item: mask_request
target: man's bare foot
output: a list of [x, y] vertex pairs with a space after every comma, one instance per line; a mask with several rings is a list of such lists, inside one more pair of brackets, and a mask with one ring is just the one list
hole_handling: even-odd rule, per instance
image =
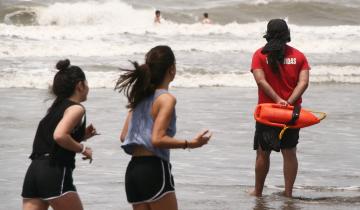
[[251, 196], [261, 197], [262, 196], [260, 193], [260, 195], [256, 193], [256, 190], [254, 189], [250, 189], [252, 190], [248, 190], [248, 194]]
[[283, 191], [275, 193], [276, 195], [280, 196], [289, 197], [287, 198], [292, 198], [292, 194], [288, 193], [284, 192], [286, 191]]
[[283, 196], [290, 198], [292, 198], [292, 192], [288, 192], [284, 191], [283, 194]]

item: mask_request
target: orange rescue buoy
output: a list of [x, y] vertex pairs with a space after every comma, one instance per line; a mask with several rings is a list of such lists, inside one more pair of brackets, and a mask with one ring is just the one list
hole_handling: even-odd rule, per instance
[[[284, 132], [287, 128], [302, 128], [313, 125], [318, 123], [326, 117], [326, 113], [320, 112], [314, 112], [303, 108], [299, 109], [296, 107], [288, 105], [289, 106], [284, 106], [279, 104], [267, 103], [262, 104], [257, 104], [254, 114], [255, 120], [260, 123], [271, 126], [282, 127], [283, 129], [279, 135], [279, 139], [281, 139]], [[319, 117], [318, 117], [313, 113], [319, 114]]]

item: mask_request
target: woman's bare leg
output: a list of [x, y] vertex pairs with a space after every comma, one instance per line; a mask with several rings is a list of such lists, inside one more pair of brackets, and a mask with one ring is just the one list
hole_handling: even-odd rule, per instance
[[49, 201], [50, 206], [55, 210], [83, 210], [83, 208], [79, 195], [75, 192], [70, 192], [66, 194], [58, 198], [57, 198], [50, 200]]
[[151, 210], [165, 210], [163, 209], [170, 210], [178, 210], [177, 201], [175, 192], [172, 192], [165, 195], [165, 196], [158, 200], [153, 202], [149, 203]]
[[50, 205], [46, 202], [40, 199], [35, 199], [35, 198], [33, 199], [23, 199], [23, 210], [47, 210], [49, 206]]

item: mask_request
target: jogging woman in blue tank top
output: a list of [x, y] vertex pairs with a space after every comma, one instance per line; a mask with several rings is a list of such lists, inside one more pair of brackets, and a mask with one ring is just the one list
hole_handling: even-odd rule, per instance
[[72, 172], [75, 167], [75, 157], [76, 153], [81, 153], [84, 157], [82, 158], [92, 160], [92, 150], [81, 142], [96, 135], [96, 129], [91, 125], [86, 128], [86, 122], [85, 109], [80, 103], [86, 100], [89, 89], [87, 83], [84, 72], [78, 66], [71, 66], [69, 60], [58, 61], [56, 67], [59, 71], [55, 75], [51, 91], [56, 97], [44, 118], [39, 123], [33, 144], [33, 149], [30, 157], [32, 161], [27, 171], [24, 181], [22, 192], [24, 210], [46, 210], [50, 206], [55, 210], [83, 210], [82, 204], [73, 183]]
[[169, 149], [182, 148], [195, 148], [200, 147], [207, 143], [211, 137], [211, 133], [207, 130], [200, 133], [190, 141], [186, 140], [182, 140], [174, 138], [176, 131], [176, 114], [175, 110], [176, 98], [168, 92], [169, 85], [173, 80], [176, 74], [175, 57], [170, 47], [166, 46], [159, 46], [152, 48], [146, 55], [145, 64], [140, 66], [134, 61], [135, 70], [124, 70], [125, 74], [121, 75], [116, 85], [116, 89], [120, 92], [124, 92], [128, 99], [128, 104], [127, 106], [130, 110], [123, 127], [121, 135], [122, 147], [126, 153], [133, 156], [127, 167], [125, 178], [125, 185], [128, 202], [132, 204], [134, 210], [178, 210], [175, 193], [173, 177], [171, 173], [170, 154]]

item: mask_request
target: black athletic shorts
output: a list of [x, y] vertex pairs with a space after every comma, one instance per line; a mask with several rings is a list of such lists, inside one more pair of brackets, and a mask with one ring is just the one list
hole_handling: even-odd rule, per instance
[[57, 198], [61, 196], [70, 192], [76, 192], [76, 188], [73, 184], [72, 173], [73, 169], [69, 167], [66, 167], [50, 164], [50, 158], [39, 158], [32, 161], [26, 173], [23, 185], [22, 194], [23, 199], [38, 198], [45, 200], [49, 200]]
[[170, 163], [155, 156], [138, 156], [132, 158], [127, 167], [125, 178], [125, 188], [128, 202], [132, 204], [136, 204], [152, 202], [157, 200], [161, 198], [165, 195], [171, 192], [175, 191], [174, 185], [174, 181], [173, 177], [171, 173], [171, 165]]
[[288, 129], [285, 131], [283, 136], [281, 140], [278, 139], [278, 136], [282, 129], [282, 128], [264, 125], [265, 124], [256, 123], [256, 128], [254, 137], [254, 141], [253, 150], [257, 150], [260, 144], [262, 150], [266, 151], [270, 151], [273, 150], [279, 153], [280, 149], [288, 149], [296, 147], [298, 143], [300, 129]]

